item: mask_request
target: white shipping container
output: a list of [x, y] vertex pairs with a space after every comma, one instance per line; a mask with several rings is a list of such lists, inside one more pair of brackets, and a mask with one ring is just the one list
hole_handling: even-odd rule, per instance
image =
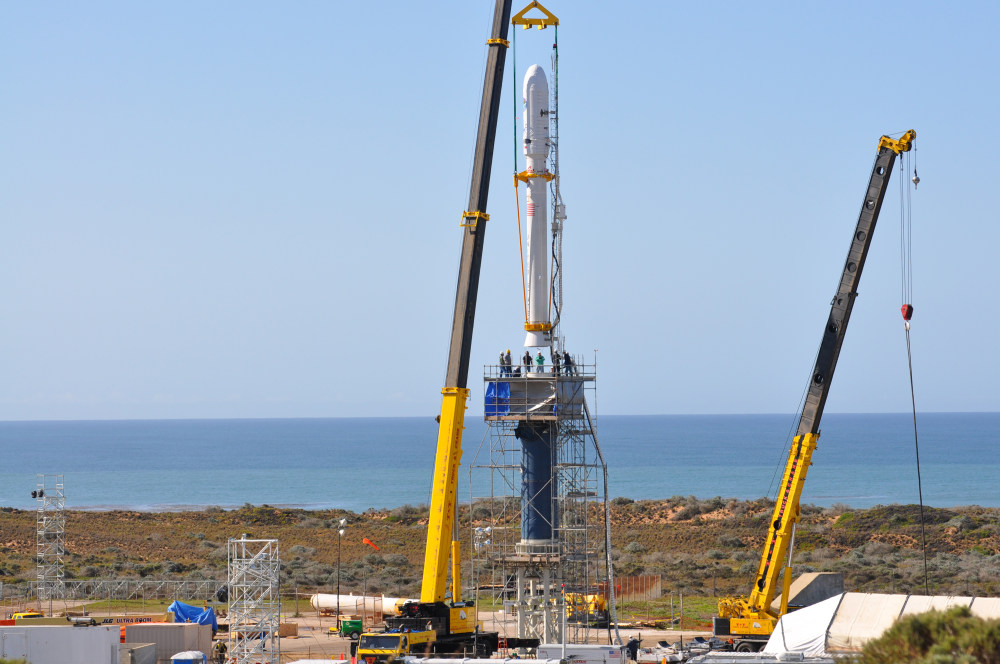
[[540, 644], [537, 649], [537, 659], [564, 659], [589, 664], [624, 664], [628, 661], [624, 645], [616, 645], [568, 644], [564, 646], [560, 644]]
[[76, 627], [68, 626], [0, 626], [0, 658], [11, 659], [23, 659], [33, 664], [119, 664], [120, 631], [118, 626]]
[[125, 643], [155, 643], [157, 663], [169, 664], [171, 657], [179, 652], [192, 651], [212, 652], [212, 631], [211, 626], [192, 623], [162, 623], [158, 624], [138, 624], [125, 626]]

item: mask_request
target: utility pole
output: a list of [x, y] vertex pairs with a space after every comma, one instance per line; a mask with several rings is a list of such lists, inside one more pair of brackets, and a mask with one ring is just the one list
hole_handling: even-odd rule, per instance
[[345, 532], [346, 519], [340, 519], [338, 533], [338, 548], [337, 571], [337, 620], [336, 629], [339, 633], [340, 627], [340, 620], [341, 612], [340, 608], [341, 580], [341, 548], [342, 538]]

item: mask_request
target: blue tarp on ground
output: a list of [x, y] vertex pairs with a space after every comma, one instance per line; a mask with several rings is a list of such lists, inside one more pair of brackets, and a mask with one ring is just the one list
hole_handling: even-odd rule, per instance
[[486, 416], [499, 416], [509, 414], [510, 410], [510, 384], [507, 382], [493, 382], [491, 381], [487, 383], [484, 408]]
[[179, 623], [186, 622], [209, 625], [212, 627], [213, 634], [217, 631], [218, 627], [217, 620], [213, 609], [193, 606], [175, 600], [167, 609], [174, 614], [174, 621]]

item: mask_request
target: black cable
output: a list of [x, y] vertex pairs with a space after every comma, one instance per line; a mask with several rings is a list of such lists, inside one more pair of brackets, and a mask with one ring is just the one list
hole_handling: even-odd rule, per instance
[[924, 507], [922, 497], [922, 486], [920, 470], [918, 437], [917, 430], [915, 400], [913, 381], [910, 335], [909, 325], [907, 322], [906, 329], [907, 352], [911, 393], [911, 401], [913, 417], [915, 450], [916, 458], [920, 512], [921, 539], [924, 573], [925, 594], [929, 595], [926, 542], [924, 522]]
[[905, 182], [909, 164], [909, 156], [907, 152], [900, 161], [900, 213], [901, 229], [900, 243], [901, 257], [901, 294], [904, 311], [904, 318], [910, 386], [917, 474], [921, 537], [921, 549], [923, 561], [925, 594], [929, 595], [924, 509], [922, 494], [922, 482], [920, 470], [918, 432], [916, 418], [915, 393], [912, 366], [912, 359], [909, 318], [906, 313], [907, 305], [912, 305], [912, 202], [910, 189]]

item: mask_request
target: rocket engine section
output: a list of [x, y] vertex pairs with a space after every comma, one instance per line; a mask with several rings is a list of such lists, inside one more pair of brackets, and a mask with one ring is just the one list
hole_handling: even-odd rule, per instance
[[547, 160], [550, 149], [549, 130], [549, 94], [546, 76], [540, 65], [533, 65], [527, 69], [523, 84], [524, 114], [524, 127], [523, 140], [526, 168], [527, 264], [526, 292], [528, 320], [525, 347], [548, 347], [550, 342], [548, 314], [549, 300], [547, 198], [548, 180], [543, 177], [531, 177], [548, 173]]

